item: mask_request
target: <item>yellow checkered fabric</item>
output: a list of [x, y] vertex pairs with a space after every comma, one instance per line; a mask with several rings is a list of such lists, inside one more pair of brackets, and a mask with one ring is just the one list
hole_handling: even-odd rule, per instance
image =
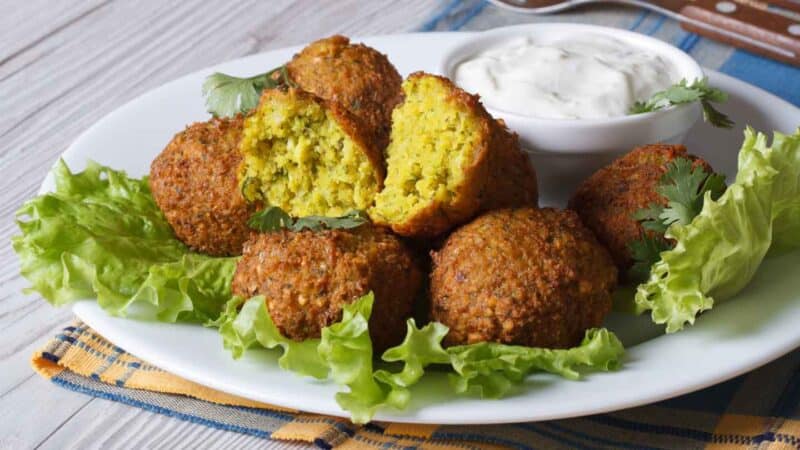
[[482, 426], [450, 426], [374, 423], [360, 427], [340, 418], [308, 414], [257, 402], [213, 390], [163, 371], [131, 355], [107, 341], [82, 322], [75, 322], [66, 328], [33, 356], [32, 365], [38, 373], [63, 387], [212, 427], [258, 436], [267, 439], [307, 442], [321, 448], [362, 449], [367, 448], [444, 449], [541, 448], [556, 449], [595, 448], [659, 448], [728, 450], [748, 448], [769, 449], [800, 449], [800, 420], [796, 420], [800, 403], [800, 352], [795, 352], [755, 372], [701, 392], [654, 405], [602, 415], [548, 422]]

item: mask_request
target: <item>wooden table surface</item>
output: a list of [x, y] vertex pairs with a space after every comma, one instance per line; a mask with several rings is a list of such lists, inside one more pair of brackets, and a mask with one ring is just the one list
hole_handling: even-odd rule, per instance
[[0, 449], [51, 448], [176, 448], [231, 447], [296, 448], [230, 432], [225, 432], [62, 389], [35, 375], [28, 363], [32, 353], [73, 318], [69, 308], [55, 309], [38, 297], [21, 293], [27, 282], [20, 277], [18, 261], [10, 246], [10, 237], [17, 233], [13, 214], [24, 201], [33, 196], [52, 163], [80, 133], [120, 105], [168, 81], [210, 65], [274, 48], [304, 43], [335, 33], [364, 36], [415, 30], [442, 5], [436, 0], [337, 0], [333, 1], [251, 0], [237, 2], [186, 0], [179, 2], [141, 1], [0, 0], [0, 119], [0, 284]]

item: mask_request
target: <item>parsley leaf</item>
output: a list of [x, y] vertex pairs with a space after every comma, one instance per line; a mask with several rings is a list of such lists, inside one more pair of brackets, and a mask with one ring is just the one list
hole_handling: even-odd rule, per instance
[[644, 232], [638, 240], [629, 243], [629, 247], [634, 263], [628, 274], [631, 280], [645, 281], [652, 265], [660, 259], [660, 253], [672, 247], [660, 238], [672, 224], [688, 225], [701, 212], [706, 192], [710, 192], [712, 199], [716, 200], [725, 191], [725, 179], [722, 175], [706, 172], [702, 166], [695, 166], [690, 158], [681, 157], [673, 160], [667, 165], [667, 169], [655, 190], [667, 200], [666, 206], [653, 203], [635, 212], [632, 217], [641, 223], [644, 230], [655, 232], [657, 236]]
[[630, 114], [638, 114], [660, 110], [673, 105], [690, 103], [700, 101], [705, 121], [716, 127], [725, 128], [731, 128], [734, 123], [729, 117], [715, 108], [711, 103], [721, 103], [727, 101], [728, 95], [719, 89], [709, 86], [707, 77], [693, 81], [690, 85], [685, 79], [663, 91], [657, 92], [646, 101], [636, 101], [630, 110]]
[[666, 228], [675, 223], [685, 225], [689, 224], [702, 210], [704, 196], [707, 191], [711, 192], [712, 199], [716, 200], [725, 190], [724, 176], [717, 174], [709, 174], [700, 166], [694, 166], [692, 161], [687, 158], [676, 158], [668, 164], [667, 170], [661, 179], [656, 191], [668, 200], [668, 204], [659, 216]]
[[292, 231], [300, 231], [307, 229], [314, 231], [319, 231], [323, 229], [351, 229], [356, 228], [368, 222], [366, 214], [362, 211], [352, 211], [340, 217], [308, 216], [295, 219], [291, 218], [287, 213], [280, 208], [275, 206], [271, 206], [253, 214], [248, 221], [248, 226], [253, 229], [263, 232], [276, 231], [284, 229]]
[[274, 231], [292, 227], [294, 223], [291, 217], [279, 207], [270, 206], [251, 215], [248, 221], [248, 226], [253, 229], [259, 231]]
[[641, 222], [644, 229], [653, 231], [662, 234], [666, 231], [667, 227], [661, 220], [660, 217], [664, 210], [663, 206], [653, 203], [646, 208], [641, 209], [635, 212], [633, 216], [635, 219]]
[[323, 228], [332, 229], [351, 229], [359, 227], [368, 221], [366, 214], [362, 211], [355, 210], [339, 217], [309, 216], [297, 219], [292, 229], [296, 231], [300, 231], [306, 228], [313, 231], [318, 231]]
[[635, 262], [628, 271], [628, 278], [632, 280], [641, 281], [646, 281], [649, 275], [652, 265], [659, 261], [661, 252], [671, 249], [670, 244], [662, 239], [644, 233], [641, 238], [629, 243], [628, 247]]
[[286, 66], [281, 66], [268, 72], [250, 77], [241, 78], [217, 72], [207, 77], [202, 86], [202, 90], [208, 112], [217, 117], [232, 117], [240, 113], [246, 113], [255, 108], [258, 104], [263, 89], [286, 86], [295, 87], [295, 83], [291, 81]]

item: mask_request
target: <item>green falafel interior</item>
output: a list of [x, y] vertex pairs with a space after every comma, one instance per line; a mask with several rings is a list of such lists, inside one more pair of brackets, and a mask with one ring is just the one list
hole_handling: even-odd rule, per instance
[[658, 324], [665, 324], [667, 332], [680, 331], [686, 323], [693, 324], [698, 314], [713, 307], [715, 303], [730, 298], [739, 292], [749, 283], [768, 251], [778, 253], [800, 248], [800, 130], [791, 136], [775, 132], [771, 146], [767, 136], [748, 127], [738, 161], [739, 170], [735, 181], [716, 200], [711, 190], [705, 192], [701, 211], [688, 223], [674, 222], [667, 228], [665, 236], [675, 242], [674, 248], [660, 252], [660, 260], [651, 267], [648, 280], [637, 287], [634, 300], [637, 313], [651, 311], [652, 320]]

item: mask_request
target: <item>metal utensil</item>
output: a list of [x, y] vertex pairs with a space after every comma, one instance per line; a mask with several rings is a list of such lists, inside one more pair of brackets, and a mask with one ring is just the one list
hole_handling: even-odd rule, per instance
[[489, 0], [493, 3], [503, 8], [526, 14], [550, 14], [588, 4], [601, 3], [617, 3], [649, 9], [679, 21], [684, 29], [711, 38], [785, 62], [800, 66], [800, 0], [774, 0], [767, 2], [756, 0], [659, 0], [652, 1], [634, 0]]

